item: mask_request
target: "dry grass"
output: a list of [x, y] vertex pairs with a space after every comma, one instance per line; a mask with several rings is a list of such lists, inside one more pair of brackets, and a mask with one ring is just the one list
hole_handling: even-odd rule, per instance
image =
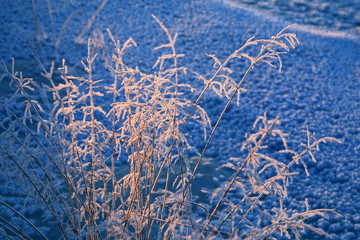
[[[61, 239], [210, 239], [215, 238], [272, 239], [282, 235], [299, 240], [301, 231], [307, 229], [326, 235], [322, 230], [313, 227], [304, 221], [314, 216], [326, 217], [326, 213], [335, 213], [328, 209], [310, 210], [306, 200], [306, 210], [301, 213], [288, 214], [283, 204], [287, 196], [287, 186], [297, 173], [290, 170], [294, 164], [302, 163], [308, 174], [304, 158], [306, 154], [315, 162], [314, 152], [318, 151], [318, 144], [330, 141], [340, 142], [330, 137], [317, 139], [307, 130], [307, 141], [300, 153], [287, 149], [286, 134], [277, 128], [278, 118], [269, 121], [265, 113], [254, 122], [254, 132], [248, 136], [243, 148], [248, 152], [246, 158], [232, 158], [225, 166], [235, 173], [210, 193], [208, 204], [199, 203], [192, 194], [194, 179], [200, 168], [208, 146], [229, 105], [245, 91], [242, 86], [249, 72], [257, 65], [264, 63], [282, 69], [281, 55], [297, 45], [298, 41], [295, 34], [287, 33], [288, 27], [268, 39], [255, 40], [254, 36], [222, 62], [213, 55], [207, 55], [214, 59], [213, 73], [210, 79], [195, 73], [198, 79], [204, 82], [203, 89], [195, 102], [186, 99], [185, 92], [194, 90], [184, 80], [188, 74], [186, 68], [179, 65], [179, 59], [184, 56], [176, 51], [177, 34], [172, 35], [161, 21], [153, 16], [165, 34], [168, 41], [153, 50], [160, 53], [151, 73], [144, 73], [138, 68], [131, 68], [123, 61], [126, 51], [137, 45], [131, 37], [122, 45], [107, 31], [113, 43], [112, 63], [107, 66], [113, 77], [113, 83], [107, 87], [100, 79], [94, 79], [93, 71], [99, 48], [99, 39], [88, 39], [88, 56], [82, 64], [87, 74], [85, 78], [70, 75], [65, 60], [58, 70], [52, 65], [49, 71], [43, 67], [42, 76], [48, 80], [48, 85], [42, 85], [3, 65], [3, 70], [17, 88], [12, 95], [2, 101], [1, 142], [1, 170], [8, 184], [16, 184], [23, 189], [19, 194], [34, 200], [37, 205], [50, 214], [50, 219], [55, 222]], [[215, 94], [227, 100], [213, 128], [205, 110], [198, 104], [205, 94]], [[203, 127], [205, 135], [210, 131], [203, 150], [199, 152], [186, 141], [190, 133], [184, 132], [184, 125], [193, 124]], [[267, 141], [272, 141], [278, 137], [283, 143], [283, 154], [293, 154], [292, 160], [288, 162], [272, 158], [264, 150]], [[30, 238], [20, 225], [2, 217], [0, 234], [25, 239]], [[227, 64], [240, 58], [247, 59], [250, 64], [239, 82], [231, 78], [232, 71]], [[271, 198], [279, 204], [271, 211], [262, 205], [262, 198]], [[46, 238], [40, 229], [31, 224], [34, 239]], [[22, 219], [21, 214], [7, 203], [5, 199], [1, 204]], [[254, 56], [247, 55], [248, 48], [258, 48], [258, 54]], [[119, 159], [127, 160], [129, 169], [124, 171], [124, 165], [117, 163]], [[190, 155], [197, 152], [197, 162], [193, 165]], [[60, 72], [60, 79], [55, 75], [54, 71]]]

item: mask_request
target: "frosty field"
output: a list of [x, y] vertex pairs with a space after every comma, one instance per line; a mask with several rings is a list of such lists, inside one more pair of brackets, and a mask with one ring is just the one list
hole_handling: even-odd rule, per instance
[[[112, 73], [106, 65], [112, 63], [115, 46], [108, 31], [123, 45], [131, 36], [138, 46], [129, 48], [124, 56], [124, 62], [133, 69], [139, 68], [144, 76], [153, 74], [153, 66], [159, 56], [153, 49], [159, 45], [168, 43], [167, 35], [152, 14], [165, 25], [172, 36], [178, 34], [175, 45], [178, 54], [186, 54], [176, 62], [181, 66], [186, 66], [186, 75], [179, 74], [180, 84], [190, 84], [195, 90], [186, 89], [179, 99], [187, 98], [194, 103], [204, 87], [204, 81], [196, 77], [195, 72], [208, 79], [215, 73], [213, 54], [222, 62], [252, 36], [256, 39], [267, 39], [293, 23], [297, 25], [285, 31], [295, 33], [300, 43], [281, 56], [282, 64], [281, 72], [267, 64], [255, 65], [241, 86], [247, 92], [241, 92], [237, 107], [236, 97], [227, 110], [208, 146], [198, 172], [194, 180], [193, 199], [213, 210], [217, 202], [207, 200], [208, 194], [201, 192], [202, 187], [212, 193], [223, 185], [234, 171], [227, 168], [218, 168], [224, 164], [235, 164], [234, 158], [246, 159], [248, 153], [241, 149], [250, 133], [254, 133], [253, 122], [265, 113], [268, 120], [278, 117], [280, 124], [276, 127], [287, 134], [287, 146], [298, 153], [302, 151], [301, 143], [307, 144], [307, 128], [318, 139], [325, 137], [335, 137], [343, 143], [328, 142], [319, 145], [320, 151], [315, 153], [316, 163], [309, 156], [303, 157], [307, 170], [301, 162], [292, 166], [292, 170], [300, 173], [293, 176], [287, 190], [288, 197], [284, 201], [284, 207], [291, 213], [306, 211], [305, 198], [311, 209], [332, 209], [343, 217], [330, 214], [328, 219], [316, 216], [306, 221], [314, 227], [320, 228], [334, 239], [360, 239], [360, 42], [359, 25], [360, 17], [357, 10], [341, 14], [348, 8], [359, 9], [359, 3], [352, 1], [346, 7], [337, 2], [339, 12], [332, 12], [333, 8], [322, 1], [315, 1], [302, 9], [299, 1], [293, 1], [284, 9], [281, 4], [273, 7], [269, 1], [192, 0], [174, 1], [151, 0], [131, 1], [106, 1], [87, 30], [85, 26], [104, 1], [43, 0], [27, 1], [14, 0], [0, 2], [0, 60], [11, 70], [13, 57], [16, 71], [22, 71], [24, 78], [31, 77], [38, 82], [50, 85], [40, 74], [42, 70], [33, 55], [49, 70], [53, 60], [55, 69], [63, 67], [61, 59], [65, 59], [71, 75], [86, 78], [88, 74], [81, 63], [88, 64], [88, 38], [96, 39], [98, 55], [92, 73], [93, 80], [103, 80], [100, 85], [111, 87], [114, 80]], [[54, 220], [39, 209], [33, 199], [23, 199], [27, 192], [8, 180], [2, 162], [0, 182], [0, 200], [9, 204], [30, 219], [51, 239], [61, 236]], [[208, 137], [227, 101], [221, 98], [214, 91], [208, 91], [198, 104], [205, 109], [211, 121], [211, 128], [206, 129]], [[200, 154], [206, 144], [202, 125], [191, 124], [183, 127], [189, 142]], [[231, 78], [239, 82], [250, 63], [242, 59], [232, 61], [226, 66], [232, 70]], [[271, 137], [266, 143], [265, 153], [277, 158], [283, 156], [277, 152], [283, 148], [282, 140]], [[10, 79], [5, 73], [0, 85], [0, 102], [2, 107], [16, 86], [8, 87]], [[114, 97], [110, 90], [94, 100], [108, 113]], [[120, 177], [130, 168], [124, 155], [115, 163], [121, 170], [113, 174]], [[302, 239], [331, 239], [308, 230], [301, 234]], [[14, 214], [2, 204], [0, 208], [0, 218], [9, 220]], [[280, 207], [267, 196], [263, 199], [263, 206], [270, 212], [273, 207]], [[189, 155], [189, 167], [193, 169], [199, 157], [192, 151]], [[230, 192], [229, 202], [242, 196], [239, 190]], [[10, 230], [4, 230], [5, 221], [0, 220], [0, 236], [6, 236]], [[199, 206], [192, 206], [197, 217], [205, 213]], [[8, 126], [5, 120], [5, 107], [1, 111], [0, 123]], [[37, 236], [33, 229], [26, 224], [19, 223], [24, 229]], [[4, 150], [0, 151], [1, 161], [10, 161]], [[165, 173], [159, 181], [161, 188], [167, 186]], [[54, 72], [54, 83], [59, 84], [60, 74]], [[183, 171], [182, 165], [175, 165], [174, 172]], [[0, 144], [7, 147], [5, 137], [1, 137]], [[287, 239], [286, 235], [277, 234], [276, 239]], [[248, 53], [256, 56], [257, 50], [252, 48]], [[177, 95], [177, 85], [173, 90], [169, 95]], [[291, 161], [291, 156], [284, 155], [285, 161]], [[156, 239], [157, 234], [144, 234]], [[14, 109], [22, 104], [14, 101]], [[234, 217], [233, 222], [238, 223], [241, 218]], [[227, 236], [218, 234], [217, 239]], [[172, 176], [170, 182], [178, 181]], [[47, 6], [51, 5], [51, 15]], [[270, 176], [272, 171], [264, 173]], [[166, 235], [170, 238], [176, 235]]]

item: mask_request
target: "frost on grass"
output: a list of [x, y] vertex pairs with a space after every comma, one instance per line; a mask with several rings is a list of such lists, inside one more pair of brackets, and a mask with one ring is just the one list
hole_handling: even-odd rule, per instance
[[[57, 70], [52, 63], [48, 71], [42, 64], [42, 77], [48, 82], [41, 84], [15, 71], [13, 62], [11, 71], [3, 63], [1, 67], [15, 88], [15, 93], [2, 100], [1, 143], [1, 170], [7, 183], [19, 186], [22, 190], [18, 195], [35, 202], [46, 218], [56, 223], [59, 235], [65, 239], [127, 239], [131, 238], [142, 239], [188, 239], [237, 238], [254, 239], [275, 238], [280, 235], [299, 239], [301, 231], [307, 229], [326, 235], [322, 230], [309, 225], [304, 221], [314, 216], [324, 217], [333, 210], [326, 209], [311, 210], [306, 201], [306, 212], [288, 214], [283, 204], [288, 195], [287, 187], [297, 173], [290, 170], [292, 165], [301, 163], [308, 175], [305, 157], [307, 153], [314, 162], [319, 143], [338, 140], [331, 138], [322, 138], [318, 140], [307, 130], [307, 141], [301, 153], [288, 149], [286, 139], [287, 135], [277, 128], [278, 118], [269, 121], [265, 113], [254, 122], [255, 132], [247, 136], [242, 149], [248, 153], [245, 159], [233, 157], [223, 167], [234, 170], [234, 175], [211, 193], [207, 204], [199, 203], [192, 194], [193, 182], [204, 158], [207, 148], [227, 109], [236, 96], [238, 104], [243, 90], [242, 85], [253, 66], [263, 63], [282, 69], [281, 56], [299, 43], [294, 33], [286, 33], [287, 27], [271, 38], [257, 40], [253, 37], [222, 62], [215, 55], [206, 54], [214, 60], [211, 78], [206, 78], [195, 72], [196, 77], [204, 83], [204, 87], [195, 102], [188, 100], [185, 94], [194, 90], [186, 81], [188, 73], [186, 67], [179, 65], [179, 61], [184, 55], [175, 49], [177, 34], [172, 35], [161, 21], [153, 16], [164, 33], [167, 42], [155, 48], [154, 52], [158, 57], [151, 73], [145, 73], [138, 67], [131, 67], [125, 63], [126, 52], [137, 45], [132, 37], [122, 44], [108, 31], [108, 35], [112, 42], [112, 56], [106, 69], [113, 78], [112, 84], [104, 87], [104, 81], [94, 74], [94, 69], [99, 52], [108, 60], [105, 50], [104, 36], [98, 32], [87, 42], [88, 54], [82, 64], [87, 76], [74, 76], [69, 73], [65, 59]], [[215, 94], [227, 100], [214, 126], [199, 102], [205, 94]], [[273, 158], [265, 150], [269, 136], [281, 139], [284, 147], [283, 154], [293, 154], [292, 160], [288, 162]], [[205, 147], [201, 151], [190, 145], [186, 137], [192, 133], [184, 131], [187, 124], [199, 125], [204, 131]], [[236, 70], [228, 68], [228, 62], [245, 58], [249, 63], [242, 79], [232, 79], [231, 74]], [[28, 236], [19, 226], [3, 218], [0, 234]], [[1, 199], [2, 210], [21, 218], [22, 214]], [[268, 210], [262, 201], [271, 197], [279, 206]], [[35, 236], [45, 238], [38, 227], [27, 221]], [[258, 54], [252, 57], [245, 51], [249, 48], [258, 48]], [[197, 155], [194, 165], [190, 160], [193, 154]], [[119, 164], [119, 160], [127, 161], [127, 165]]]

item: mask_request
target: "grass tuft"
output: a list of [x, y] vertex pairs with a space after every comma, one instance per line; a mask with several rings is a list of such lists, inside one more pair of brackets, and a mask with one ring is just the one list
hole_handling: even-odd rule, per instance
[[[316, 161], [315, 154], [319, 149], [319, 144], [340, 141], [330, 137], [316, 139], [312, 132], [306, 130], [306, 143], [301, 144], [302, 151], [288, 149], [286, 134], [278, 128], [279, 118], [269, 119], [265, 113], [254, 122], [254, 130], [247, 138], [242, 148], [247, 157], [233, 157], [217, 170], [230, 172], [216, 189], [202, 189], [209, 199], [197, 199], [192, 191], [201, 188], [194, 179], [201, 173], [207, 149], [227, 110], [234, 101], [239, 105], [239, 100], [245, 90], [242, 86], [248, 75], [256, 65], [266, 64], [281, 71], [282, 66], [281, 55], [288, 52], [299, 44], [296, 34], [288, 32], [291, 25], [268, 39], [250, 38], [223, 61], [212, 55], [208, 54], [214, 61], [211, 77], [207, 78], [197, 73], [190, 73], [178, 61], [185, 55], [178, 52], [176, 46], [177, 34], [170, 33], [165, 24], [153, 15], [154, 20], [162, 30], [167, 41], [154, 49], [154, 54], [159, 54], [150, 74], [125, 64], [126, 53], [138, 44], [131, 38], [121, 44], [108, 29], [108, 36], [112, 42], [112, 58], [102, 72], [108, 71], [113, 80], [109, 85], [94, 72], [98, 56], [102, 54], [107, 60], [104, 36], [100, 33], [87, 41], [87, 57], [81, 63], [86, 73], [83, 77], [70, 74], [65, 59], [57, 70], [53, 62], [48, 71], [43, 65], [41, 77], [47, 80], [47, 84], [42, 84], [15, 71], [14, 60], [10, 71], [3, 62], [2, 70], [15, 88], [14, 93], [1, 101], [0, 168], [4, 183], [21, 188], [19, 198], [35, 201], [36, 210], [48, 213], [46, 219], [55, 224], [58, 237], [65, 239], [275, 239], [280, 236], [299, 239], [303, 231], [310, 230], [322, 235], [328, 236], [325, 232], [310, 225], [307, 221], [314, 217], [326, 217], [330, 214], [338, 215], [330, 209], [311, 209], [305, 198], [305, 212], [290, 212], [284, 205], [288, 197], [288, 186], [298, 173], [291, 170], [294, 165], [302, 164], [307, 175], [307, 160]], [[31, 221], [38, 220], [24, 215], [4, 200], [0, 200], [1, 206], [10, 211], [7, 215], [2, 211], [0, 221], [0, 235], [26, 239], [47, 239], [46, 234]], [[213, 127], [205, 109], [199, 104], [206, 94], [215, 94], [224, 99], [224, 105]], [[189, 125], [204, 130], [205, 140], [203, 150], [191, 145], [187, 138], [195, 132], [186, 132]], [[194, 103], [187, 98], [187, 93], [194, 90], [186, 81], [192, 74], [205, 85]], [[248, 64], [241, 79], [232, 79], [229, 63], [244, 58]], [[284, 146], [277, 156], [285, 156], [276, 160], [265, 146], [276, 139]], [[8, 218], [14, 215], [35, 231], [29, 235], [18, 225]], [[77, 39], [81, 42], [96, 16], [106, 2], [105, 0]], [[268, 210], [264, 201], [271, 201], [273, 208]], [[249, 55], [249, 49], [258, 51], [256, 55]], [[55, 45], [60, 43], [62, 28]], [[50, 3], [48, 0], [49, 12], [51, 17]]]

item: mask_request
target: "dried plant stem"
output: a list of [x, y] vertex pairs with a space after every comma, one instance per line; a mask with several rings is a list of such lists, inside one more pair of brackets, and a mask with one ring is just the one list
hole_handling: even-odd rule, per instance
[[53, 37], [53, 41], [55, 41], [55, 28], [53, 19], [51, 6], [50, 1], [51, 0], [46, 0], [47, 4], [48, 12], [50, 19], [52, 31]]
[[46, 236], [40, 231], [42, 230], [40, 230], [24, 216], [15, 209], [13, 208], [5, 202], [0, 199], [0, 203], [7, 207], [9, 209], [22, 219], [30, 225], [34, 230], [40, 234], [43, 239], [47, 240]]
[[[233, 185], [240, 174], [253, 156], [258, 150], [266, 137], [270, 132], [274, 126], [277, 122], [279, 118], [279, 116], [277, 116], [277, 117], [273, 122], [269, 128], [263, 134], [257, 144], [252, 150], [247, 157], [243, 163], [232, 178], [232, 179], [224, 192], [223, 196], [221, 198], [215, 207], [213, 211], [210, 215], [209, 219], [208, 219], [206, 225], [205, 223], [205, 228], [210, 222], [213, 218], [218, 210], [221, 204], [222, 204]], [[218, 229], [217, 227], [216, 231]]]
[[[323, 142], [324, 143], [327, 141], [334, 141], [340, 143], [342, 142], [340, 141], [335, 138], [329, 137], [324, 137], [326, 138], [322, 138], [310, 145], [299, 154], [295, 155], [290, 163], [281, 169], [280, 171], [274, 179], [279, 179], [279, 177], [295, 163], [299, 161], [304, 154], [308, 153], [310, 154], [312, 148], [316, 147], [319, 143]], [[264, 194], [270, 186], [272, 182], [268, 181], [270, 182], [265, 183], [262, 192], [257, 196], [256, 200], [252, 203], [250, 207], [243, 216], [236, 227], [234, 232], [238, 231], [237, 230], [240, 226], [245, 220], [251, 211], [253, 210], [256, 203]], [[310, 140], [308, 136], [308, 141]]]
[[98, 14], [105, 5], [108, 0], [104, 0], [102, 3], [95, 12], [89, 20], [88, 22], [79, 35], [76, 39], [75, 42], [79, 44], [83, 43], [84, 40], [84, 36], [87, 34], [91, 27], [93, 22]]
[[[223, 109], [222, 112], [219, 117], [208, 139], [200, 157], [194, 169], [188, 185], [189, 186], [190, 186], [193, 180], [202, 160], [209, 144], [216, 130], [226, 111], [229, 106], [242, 85], [247, 76], [252, 69], [255, 64], [256, 64], [263, 54], [268, 48], [270, 44], [267, 44], [266, 47], [263, 47], [260, 52], [256, 58], [251, 64], [243, 76], [236, 89], [229, 100], [228, 101], [226, 105]], [[185, 191], [184, 194], [184, 198], [186, 197], [187, 191]], [[236, 56], [238, 52], [237, 50], [236, 53], [231, 56]]]

